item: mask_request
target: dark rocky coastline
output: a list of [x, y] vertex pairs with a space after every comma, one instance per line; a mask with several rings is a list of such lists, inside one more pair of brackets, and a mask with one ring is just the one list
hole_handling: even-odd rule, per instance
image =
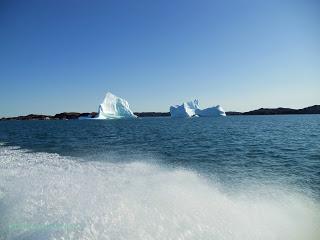
[[300, 109], [282, 108], [262, 108], [255, 110], [247, 112], [241, 113], [241, 115], [277, 115], [296, 114], [320, 114], [320, 105], [315, 105], [313, 106], [312, 106]]
[[170, 113], [168, 112], [135, 112], [134, 114], [139, 117], [169, 117], [170, 115]]
[[[239, 112], [231, 111], [225, 113], [229, 116], [238, 115], [275, 115], [298, 114], [320, 114], [320, 105], [316, 105], [300, 109], [282, 108], [262, 108], [246, 112]], [[88, 113], [68, 112], [64, 112], [57, 114], [53, 115], [31, 114], [24, 116], [10, 117], [6, 117], [0, 118], [0, 120], [72, 120], [79, 119], [79, 117], [88, 117], [93, 118], [98, 114], [95, 112]], [[169, 117], [171, 113], [167, 112], [135, 112], [133, 113], [139, 117]]]

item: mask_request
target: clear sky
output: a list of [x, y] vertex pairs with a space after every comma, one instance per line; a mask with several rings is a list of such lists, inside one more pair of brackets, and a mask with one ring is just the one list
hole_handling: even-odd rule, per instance
[[96, 111], [106, 92], [109, 91], [128, 100], [133, 111], [167, 111], [170, 105], [193, 99], [198, 97], [201, 108], [221, 104], [227, 112], [233, 110], [244, 111], [262, 107], [286, 107], [299, 108], [320, 103], [320, 1], [316, 0], [216, 0], [127, 0], [102, 1], [92, 0], [20, 0], [0, 0], [0, 116], [12, 116], [33, 113], [51, 114], [66, 111], [77, 111], [81, 112]]

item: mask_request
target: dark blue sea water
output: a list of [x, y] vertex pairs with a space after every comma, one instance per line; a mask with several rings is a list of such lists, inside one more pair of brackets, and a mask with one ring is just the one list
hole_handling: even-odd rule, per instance
[[320, 115], [291, 115], [287, 116], [233, 116], [222, 118], [195, 118], [187, 119], [153, 118], [101, 121], [97, 120], [67, 121], [1, 121], [0, 127], [0, 239], [289, 239], [320, 239]]

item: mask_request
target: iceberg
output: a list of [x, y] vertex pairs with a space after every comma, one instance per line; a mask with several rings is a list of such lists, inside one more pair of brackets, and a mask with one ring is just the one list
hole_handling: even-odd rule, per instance
[[179, 118], [188, 117], [209, 117], [226, 116], [225, 112], [222, 107], [218, 105], [214, 107], [210, 107], [205, 109], [200, 109], [199, 106], [199, 102], [196, 98], [195, 100], [187, 102], [185, 102], [181, 105], [175, 105], [170, 107], [170, 111], [171, 117]]
[[219, 105], [215, 106], [217, 107], [212, 107], [201, 110], [199, 110], [197, 111], [197, 115], [201, 117], [209, 117], [222, 116], [226, 116], [226, 114], [222, 107]]
[[107, 92], [105, 97], [103, 101], [99, 106], [97, 117], [93, 118], [96, 119], [111, 119], [130, 118], [135, 118], [137, 117], [132, 111], [129, 106], [128, 102], [124, 99], [120, 98], [109, 92]]
[[177, 105], [173, 106], [170, 107], [170, 111], [171, 117], [191, 117], [195, 115], [196, 115], [196, 111], [200, 110], [199, 108], [199, 104], [197, 99], [195, 99], [195, 100], [187, 102], [185, 102], [181, 105]]

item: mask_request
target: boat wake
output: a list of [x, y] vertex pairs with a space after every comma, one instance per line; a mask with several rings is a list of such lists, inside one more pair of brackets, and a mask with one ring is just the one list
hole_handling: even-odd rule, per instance
[[257, 188], [246, 187], [234, 193], [227, 192], [221, 183], [208, 180], [191, 171], [179, 169], [168, 169], [159, 165], [146, 163], [142, 160], [129, 163], [91, 162], [49, 153], [35, 153], [13, 147], [0, 146], [0, 239], [194, 239], [269, 239], [320, 239], [320, 207], [317, 201], [301, 194], [273, 186], [261, 186]]

